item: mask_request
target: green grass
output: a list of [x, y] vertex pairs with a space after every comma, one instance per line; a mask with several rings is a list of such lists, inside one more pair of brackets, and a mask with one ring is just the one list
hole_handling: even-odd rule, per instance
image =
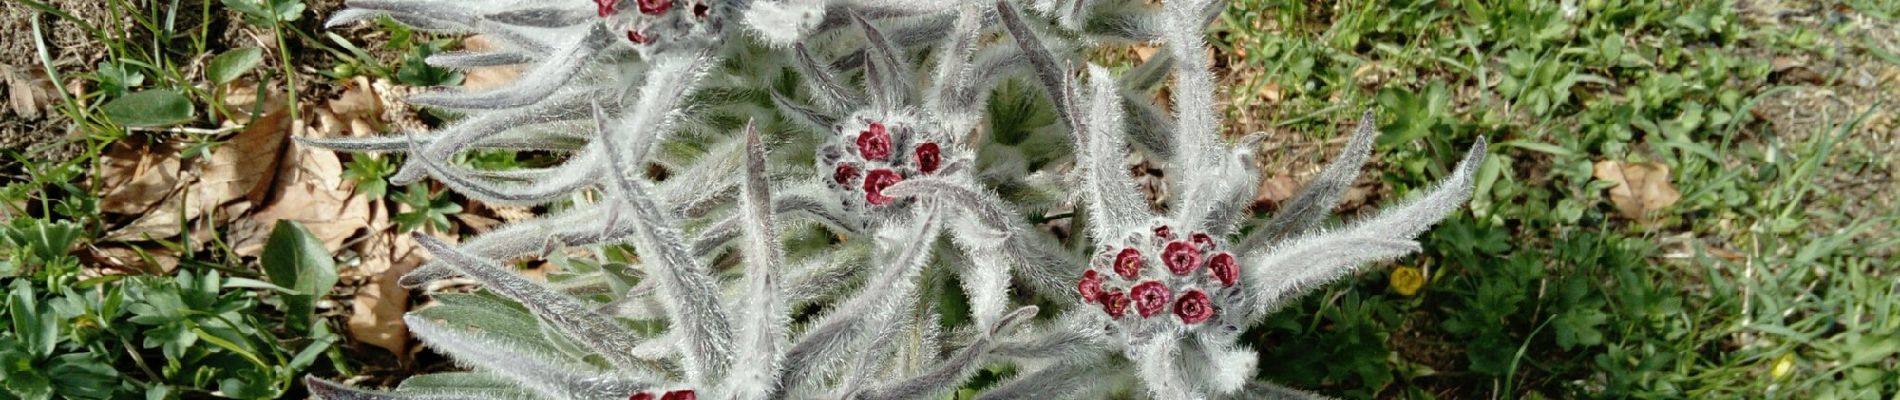
[[[1307, 2], [1237, 1], [1223, 18], [1223, 48], [1234, 64], [1233, 116], [1319, 138], [1337, 135], [1334, 125], [1369, 106], [1381, 111], [1383, 164], [1380, 186], [1402, 193], [1430, 180], [1462, 144], [1481, 136], [1500, 144], [1482, 174], [1471, 217], [1454, 217], [1427, 235], [1427, 253], [1401, 263], [1426, 266], [1432, 275], [1424, 291], [1408, 297], [1389, 290], [1380, 267], [1305, 299], [1250, 334], [1263, 349], [1262, 373], [1271, 379], [1346, 397], [1463, 398], [1583, 397], [1696, 398], [1880, 398], [1900, 391], [1896, 299], [1893, 223], [1898, 215], [1829, 183], [1840, 170], [1879, 174], [1892, 156], [1873, 153], [1858, 124], [1880, 104], [1840, 105], [1805, 111], [1840, 116], [1829, 123], [1783, 131], [1750, 113], [1762, 100], [1794, 90], [1770, 80], [1772, 55], [1848, 63], [1879, 62], [1877, 42], [1856, 40], [1841, 23], [1763, 23], [1740, 14], [1734, 2], [1586, 1], [1569, 17], [1555, 2], [1451, 1]], [[1643, 224], [1618, 216], [1591, 164], [1603, 160], [1665, 163], [1682, 198]], [[1893, 1], [1853, 4], [1874, 20], [1892, 24]], [[1271, 106], [1258, 93], [1269, 86], [1283, 95]]]

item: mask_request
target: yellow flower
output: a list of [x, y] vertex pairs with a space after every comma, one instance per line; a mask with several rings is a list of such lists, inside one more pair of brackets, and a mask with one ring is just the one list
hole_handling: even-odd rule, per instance
[[1770, 371], [1771, 378], [1780, 379], [1791, 373], [1795, 366], [1795, 357], [1793, 353], [1786, 353], [1779, 357], [1774, 363]]
[[1401, 265], [1394, 269], [1389, 276], [1389, 286], [1393, 291], [1405, 296], [1413, 296], [1426, 282], [1424, 274], [1420, 268]]

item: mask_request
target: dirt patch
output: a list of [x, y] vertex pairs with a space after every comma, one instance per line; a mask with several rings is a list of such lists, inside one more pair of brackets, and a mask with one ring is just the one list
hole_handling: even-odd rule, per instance
[[[83, 65], [87, 62], [99, 60], [106, 52], [103, 44], [93, 39], [87, 30], [77, 22], [38, 10], [22, 2], [0, 2], [0, 28], [11, 34], [0, 36], [0, 63], [36, 65], [39, 60], [34, 32], [34, 26], [37, 21], [55, 65], [63, 69], [74, 64]], [[77, 19], [86, 21], [96, 27], [116, 27], [124, 24], [114, 23], [106, 3], [98, 0], [50, 0], [48, 4]]]
[[[1762, 52], [1756, 56], [1774, 59], [1769, 83], [1789, 88], [1764, 97], [1751, 112], [1767, 123], [1762, 138], [1781, 149], [1783, 155], [1800, 156], [1808, 143], [1819, 143], [1817, 135], [1830, 134], [1864, 116], [1853, 129], [1842, 134], [1827, 161], [1805, 182], [1815, 185], [1812, 192], [1821, 199], [1815, 210], [1850, 216], [1874, 217], [1891, 214], [1900, 193], [1891, 190], [1900, 174], [1900, 160], [1893, 157], [1900, 148], [1900, 112], [1895, 109], [1900, 97], [1900, 25], [1850, 10], [1836, 8], [1774, 13], [1764, 17], [1779, 25], [1822, 33], [1822, 48], [1805, 51]], [[1861, 218], [1813, 218], [1814, 231], [1823, 232], [1859, 222]], [[1882, 223], [1867, 230], [1872, 238], [1894, 229]]]
[[[94, 39], [77, 20], [87, 21], [96, 26], [116, 26], [105, 2], [94, 0], [50, 0], [48, 4], [73, 18], [69, 19], [35, 9], [22, 2], [0, 2], [0, 30], [9, 33], [0, 36], [0, 78], [6, 83], [0, 86], [0, 98], [8, 99], [6, 107], [0, 107], [0, 149], [18, 151], [38, 160], [64, 161], [79, 154], [80, 146], [67, 139], [70, 120], [55, 109], [59, 88], [83, 84], [70, 75], [87, 69], [105, 56], [107, 48]], [[48, 61], [59, 74], [60, 82], [54, 82], [41, 61]], [[47, 57], [43, 60], [39, 50], [43, 41]]]

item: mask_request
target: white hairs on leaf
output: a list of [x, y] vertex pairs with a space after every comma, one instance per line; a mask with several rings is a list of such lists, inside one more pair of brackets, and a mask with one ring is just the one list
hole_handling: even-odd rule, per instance
[[825, 1], [817, 0], [759, 0], [751, 2], [750, 7], [744, 10], [742, 17], [749, 31], [769, 45], [780, 47], [792, 45], [816, 28], [826, 18]]
[[[1130, 228], [1154, 219], [1147, 206], [1147, 200], [1141, 196], [1134, 180], [1124, 167], [1127, 152], [1123, 131], [1123, 110], [1118, 88], [1106, 69], [1095, 65], [1089, 65], [1089, 76], [1091, 87], [1086, 120], [1086, 148], [1077, 149], [1077, 162], [1082, 178], [1083, 186], [1080, 190], [1088, 205], [1091, 235], [1099, 241], [1105, 241]], [[1196, 173], [1190, 170], [1175, 173]]]
[[745, 129], [745, 165], [743, 179], [740, 215], [744, 229], [745, 287], [738, 315], [736, 353], [751, 359], [735, 365], [731, 377], [722, 383], [726, 393], [739, 398], [762, 398], [776, 389], [775, 380], [786, 336], [785, 327], [789, 321], [782, 302], [779, 276], [784, 257], [777, 241], [772, 195], [766, 175], [766, 152], [756, 127], [749, 122]]
[[1414, 197], [1401, 205], [1384, 209], [1378, 216], [1338, 229], [1313, 233], [1267, 248], [1248, 253], [1242, 272], [1254, 297], [1255, 305], [1253, 313], [1256, 317], [1266, 314], [1301, 291], [1338, 278], [1358, 266], [1366, 263], [1392, 259], [1418, 251], [1420, 246], [1412, 239], [1462, 206], [1471, 195], [1473, 177], [1481, 165], [1487, 149], [1487, 142], [1480, 137], [1451, 175], [1422, 195]]

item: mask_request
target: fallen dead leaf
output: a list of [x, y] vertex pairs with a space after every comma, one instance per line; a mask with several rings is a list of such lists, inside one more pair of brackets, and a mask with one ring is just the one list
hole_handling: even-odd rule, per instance
[[[222, 87], [222, 100], [225, 104], [225, 109], [230, 111], [226, 124], [241, 125], [249, 124], [254, 117], [259, 118], [268, 116], [270, 111], [286, 107], [285, 97], [282, 93], [271, 88], [263, 87], [257, 82], [247, 78], [243, 78]], [[264, 102], [260, 107], [259, 101]]]
[[1296, 194], [1299, 186], [1291, 177], [1283, 175], [1260, 180], [1254, 200], [1254, 208], [1262, 208], [1277, 209], [1281, 203]]
[[406, 357], [409, 337], [406, 326], [401, 317], [409, 310], [410, 291], [396, 283], [400, 276], [407, 273], [426, 261], [426, 254], [418, 249], [411, 237], [388, 228], [386, 221], [390, 215], [388, 208], [379, 201], [371, 205], [371, 218], [380, 221], [371, 237], [357, 245], [356, 250], [362, 255], [360, 264], [350, 273], [364, 277], [362, 286], [357, 290], [352, 300], [352, 310], [346, 322], [351, 336], [357, 340], [388, 350], [394, 354]]
[[[177, 183], [178, 187], [160, 203], [143, 212], [133, 221], [108, 233], [103, 239], [107, 241], [133, 241], [171, 238], [183, 234], [182, 226], [189, 225], [196, 229], [216, 226], [248, 211], [265, 199], [272, 186], [290, 122], [287, 111], [277, 110], [264, 116], [214, 150], [203, 159], [183, 160]], [[210, 239], [212, 235], [191, 235], [195, 245]], [[207, 214], [214, 217], [206, 221], [199, 220]]]
[[375, 89], [373, 83], [369, 78], [360, 76], [350, 81], [348, 88], [324, 106], [339, 116], [359, 118], [377, 118], [382, 112], [382, 102], [379, 94]]
[[496, 217], [505, 222], [510, 223], [530, 219], [536, 216], [531, 208], [519, 206], [508, 206], [486, 205], [492, 210]]
[[[462, 85], [463, 89], [474, 90], [490, 89], [504, 86], [516, 80], [523, 70], [523, 66], [514, 65], [510, 66], [503, 66], [472, 68], [464, 71]], [[464, 48], [471, 51], [480, 51], [493, 49], [498, 47], [484, 36], [478, 35], [463, 40]]]
[[1624, 217], [1647, 224], [1651, 213], [1664, 209], [1680, 199], [1680, 194], [1670, 181], [1669, 169], [1665, 164], [1650, 162], [1633, 163], [1609, 160], [1598, 161], [1594, 166], [1594, 177], [1617, 184], [1610, 188], [1610, 199]]
[[247, 218], [234, 221], [228, 233], [234, 252], [242, 257], [259, 255], [272, 227], [281, 219], [301, 222], [311, 235], [330, 249], [340, 249], [346, 240], [359, 236], [358, 232], [376, 223], [370, 212], [371, 198], [355, 195], [353, 183], [342, 178], [343, 164], [333, 151], [304, 146], [292, 146], [280, 163], [268, 203]]
[[250, 124], [230, 140], [213, 151], [205, 162], [203, 175], [198, 185], [200, 195], [227, 201], [243, 199], [255, 204], [262, 203], [269, 192], [278, 169], [293, 122], [286, 108], [270, 112]]
[[486, 233], [502, 223], [501, 220], [482, 215], [464, 212], [453, 216], [461, 223], [459, 224], [477, 234]]
[[43, 109], [52, 103], [57, 88], [42, 69], [34, 68], [20, 68], [7, 65], [0, 65], [0, 83], [4, 83], [8, 96], [7, 101], [9, 109], [15, 114], [29, 120], [35, 120], [41, 118]]
[[1131, 49], [1139, 60], [1144, 62], [1153, 57], [1160, 49], [1158, 46], [1148, 45], [1135, 45]]
[[161, 246], [139, 246], [124, 244], [107, 244], [99, 246], [89, 246], [78, 253], [84, 265], [89, 266], [88, 271], [106, 273], [167, 274], [175, 270], [179, 263], [177, 252]]
[[1377, 62], [1367, 62], [1354, 70], [1352, 73], [1353, 80], [1362, 87], [1373, 88], [1381, 87], [1386, 80], [1396, 73], [1396, 72], [1384, 66]]
[[1261, 106], [1271, 107], [1277, 105], [1281, 101], [1284, 96], [1284, 92], [1282, 88], [1278, 83], [1272, 82], [1267, 82], [1261, 85], [1261, 87], [1257, 93]]
[[101, 211], [118, 214], [135, 215], [146, 213], [181, 189], [182, 163], [179, 157], [180, 147], [176, 144], [153, 144], [142, 140], [128, 139], [114, 142], [100, 158], [100, 170], [97, 174]]
[[366, 77], [358, 77], [348, 82], [343, 92], [320, 107], [312, 107], [309, 114], [314, 115], [314, 121], [307, 132], [309, 136], [322, 138], [339, 137], [360, 137], [377, 135], [384, 131], [387, 124], [383, 122], [385, 111], [384, 91], [377, 84]]
[[516, 206], [499, 206], [475, 200], [468, 200], [463, 205], [463, 212], [454, 215], [461, 222], [460, 226], [467, 228], [477, 233], [485, 233], [502, 224], [516, 221], [533, 216], [532, 209]]

